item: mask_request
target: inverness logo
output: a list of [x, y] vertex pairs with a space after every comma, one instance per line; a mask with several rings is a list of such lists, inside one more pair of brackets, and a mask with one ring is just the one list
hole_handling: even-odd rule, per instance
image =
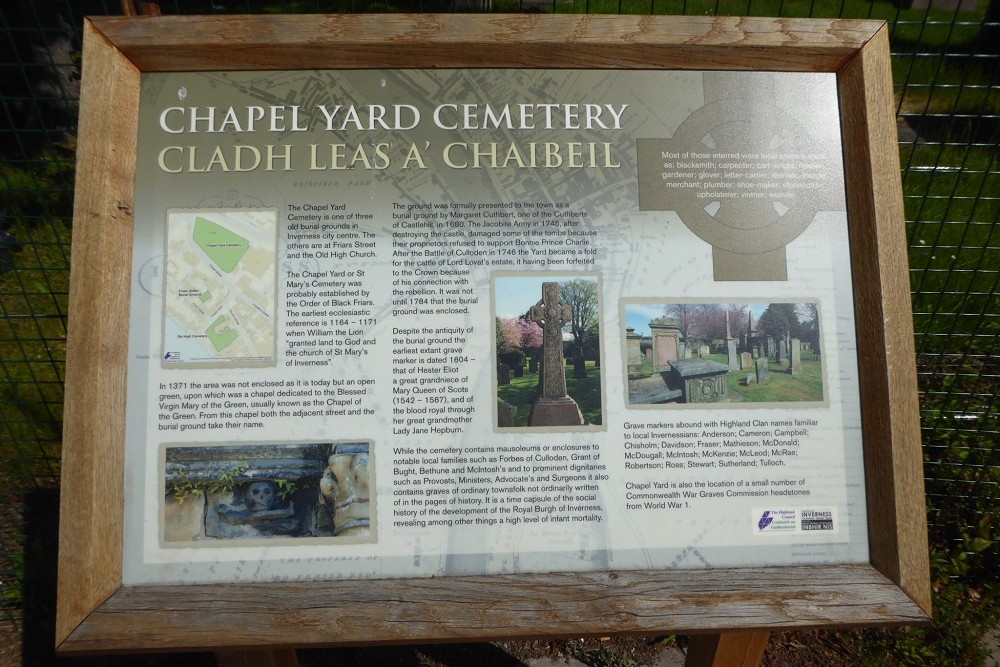
[[177, 352], [167, 352], [164, 356], [164, 360], [171, 360], [176, 358], [180, 356], [181, 355]]
[[761, 531], [765, 530], [769, 525], [773, 522], [774, 518], [773, 514], [769, 511], [765, 511], [762, 515], [758, 523], [758, 529]]

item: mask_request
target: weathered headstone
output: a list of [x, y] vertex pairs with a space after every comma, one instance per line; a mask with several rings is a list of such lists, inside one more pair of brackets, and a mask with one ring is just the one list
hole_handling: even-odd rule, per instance
[[513, 405], [499, 398], [497, 400], [497, 427], [511, 427], [515, 426], [517, 408]]
[[499, 364], [497, 368], [497, 382], [498, 386], [504, 386], [510, 384], [510, 368], [505, 364]]
[[529, 366], [528, 368], [529, 372], [537, 372], [539, 367], [538, 360], [535, 356], [529, 357]]
[[725, 340], [726, 344], [728, 359], [728, 364], [731, 371], [740, 369], [740, 360], [737, 354], [737, 340], [732, 336], [729, 311], [727, 308], [725, 315], [726, 315], [726, 336]]
[[789, 365], [789, 373], [794, 375], [802, 373], [800, 340], [792, 337], [790, 346]]
[[777, 365], [783, 362], [785, 357], [784, 348], [784, 339], [779, 339], [775, 348], [775, 361]]
[[728, 363], [730, 370], [740, 370], [740, 362], [737, 354], [736, 345], [736, 339], [730, 339], [726, 341], [728, 357]]
[[529, 313], [531, 320], [539, 323], [543, 329], [543, 366], [541, 378], [542, 388], [541, 396], [534, 403], [529, 421], [530, 426], [582, 425], [584, 421], [578, 405], [567, 393], [563, 354], [562, 330], [564, 325], [571, 320], [572, 314], [570, 306], [561, 300], [561, 290], [558, 282], [544, 282], [542, 288], [542, 298], [536, 305], [532, 306]]
[[516, 365], [511, 368], [514, 377], [523, 377], [524, 371], [523, 366]]
[[635, 333], [634, 328], [626, 328], [627, 369], [628, 377], [633, 378], [642, 375], [643, 356], [641, 352], [641, 342], [642, 336]]
[[677, 319], [663, 317], [651, 319], [649, 326], [651, 333], [654, 364], [654, 372], [660, 372], [670, 369], [670, 362], [682, 357], [680, 335], [680, 325]]
[[756, 374], [749, 374], [743, 379], [742, 383], [744, 386], [748, 386], [756, 384]]
[[769, 377], [768, 365], [768, 361], [767, 357], [758, 357], [755, 361], [756, 378], [758, 384], [762, 384], [768, 381]]
[[702, 344], [698, 350], [699, 358], [705, 358], [709, 356], [710, 352], [708, 345]]
[[583, 379], [587, 378], [586, 361], [584, 356], [580, 355], [575, 358], [573, 364], [574, 366], [573, 377], [577, 379]]
[[747, 352], [742, 352], [740, 355], [740, 370], [745, 370], [750, 369], [753, 365], [753, 359], [751, 353]]

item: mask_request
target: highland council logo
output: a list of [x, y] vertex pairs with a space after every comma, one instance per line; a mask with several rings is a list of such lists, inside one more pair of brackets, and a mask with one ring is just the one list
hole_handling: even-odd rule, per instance
[[752, 511], [753, 522], [755, 520], [755, 534], [798, 532], [798, 517], [799, 511], [795, 509], [781, 509], [757, 508]]

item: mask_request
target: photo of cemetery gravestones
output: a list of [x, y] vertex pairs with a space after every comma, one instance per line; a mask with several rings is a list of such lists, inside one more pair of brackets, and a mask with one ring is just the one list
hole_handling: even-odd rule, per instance
[[212, 446], [168, 446], [164, 448], [163, 544], [168, 545], [203, 545], [220, 546], [219, 541], [235, 541], [318, 538], [347, 542], [375, 542], [369, 489], [374, 488], [369, 441], [307, 444], [267, 444]]
[[603, 386], [601, 377], [600, 286], [598, 278], [592, 275], [563, 277], [543, 275], [494, 276], [495, 334], [494, 343], [497, 392], [497, 428], [561, 427], [567, 430], [602, 426]]
[[628, 405], [653, 405], [790, 402], [815, 403], [824, 401], [821, 349], [819, 336], [818, 303], [627, 303], [623, 306], [626, 326], [624, 330]]

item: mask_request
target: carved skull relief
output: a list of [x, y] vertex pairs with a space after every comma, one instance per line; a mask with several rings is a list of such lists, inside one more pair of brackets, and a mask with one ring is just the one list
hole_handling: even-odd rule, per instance
[[275, 498], [275, 491], [273, 485], [269, 482], [259, 482], [252, 482], [247, 489], [245, 502], [248, 509], [252, 512], [259, 512], [273, 509]]

